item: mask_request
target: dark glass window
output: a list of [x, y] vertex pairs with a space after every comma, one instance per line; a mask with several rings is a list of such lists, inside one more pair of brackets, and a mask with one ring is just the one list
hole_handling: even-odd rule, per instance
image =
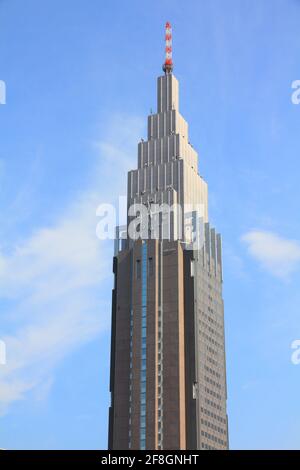
[[141, 264], [140, 260], [136, 260], [136, 278], [139, 279], [141, 278]]

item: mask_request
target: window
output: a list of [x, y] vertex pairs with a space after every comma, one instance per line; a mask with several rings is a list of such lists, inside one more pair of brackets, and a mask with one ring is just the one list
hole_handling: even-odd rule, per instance
[[146, 380], [146, 370], [142, 370], [141, 372], [141, 376], [142, 386], [143, 384]]
[[141, 277], [141, 264], [140, 260], [136, 260], [136, 279], [140, 279]]
[[146, 397], [145, 393], [142, 393], [140, 397], [141, 406], [146, 404]]
[[141, 416], [140, 420], [140, 424], [141, 428], [145, 428], [146, 426], [146, 420], [145, 416]]

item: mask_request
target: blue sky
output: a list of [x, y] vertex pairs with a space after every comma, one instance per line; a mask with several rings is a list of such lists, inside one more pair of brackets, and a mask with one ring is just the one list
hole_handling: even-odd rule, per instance
[[300, 448], [298, 425], [300, 418], [299, 397], [300, 367], [291, 363], [291, 342], [300, 338], [299, 314], [300, 308], [299, 132], [300, 107], [291, 103], [292, 82], [300, 78], [300, 2], [296, 0], [253, 0], [151, 1], [44, 0], [0, 0], [0, 79], [5, 81], [7, 89], [6, 105], [0, 106], [0, 336], [7, 343], [7, 366], [0, 366], [0, 447], [15, 449], [101, 449], [107, 446], [107, 431], [112, 245], [96, 238], [96, 208], [99, 203], [113, 201], [126, 191], [126, 171], [135, 167], [137, 142], [146, 132], [146, 117], [156, 104], [156, 77], [161, 74], [164, 22], [169, 19], [173, 26], [174, 73], [180, 82], [180, 109], [190, 126], [190, 140], [199, 153], [199, 171], [209, 183], [210, 219], [223, 236], [224, 262], [224, 284], [230, 444], [233, 449]]

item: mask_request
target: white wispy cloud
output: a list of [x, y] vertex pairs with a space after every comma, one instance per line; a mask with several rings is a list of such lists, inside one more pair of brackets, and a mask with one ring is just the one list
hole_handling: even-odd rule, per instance
[[253, 230], [246, 233], [242, 236], [242, 241], [246, 243], [250, 255], [259, 262], [262, 268], [263, 268], [275, 276], [282, 279], [288, 279], [292, 273], [300, 267], [300, 242], [296, 240], [292, 240], [286, 239], [274, 233], [261, 230]]
[[6, 342], [7, 354], [7, 365], [0, 367], [0, 413], [7, 411], [8, 405], [17, 400], [24, 398], [27, 392], [37, 387], [44, 387], [54, 366], [67, 354], [80, 345], [94, 337], [103, 329], [108, 327], [109, 309], [101, 297], [100, 292], [101, 281], [110, 271], [110, 262], [95, 234], [95, 209], [98, 200], [86, 194], [82, 199], [66, 210], [65, 214], [53, 227], [40, 229], [30, 237], [14, 248], [10, 254], [0, 254], [0, 295], [3, 304], [2, 313], [12, 332], [2, 338]]
[[[109, 328], [110, 322], [110, 302], [107, 298], [107, 292], [101, 291], [101, 283], [111, 272], [112, 246], [98, 240], [96, 236], [96, 207], [103, 202], [109, 202], [118, 196], [118, 182], [122, 180], [125, 188], [127, 164], [135, 159], [137, 138], [141, 135], [142, 125], [140, 119], [118, 116], [111, 121], [103, 138], [93, 144], [98, 153], [97, 163], [91, 174], [90, 185], [78, 194], [73, 203], [61, 211], [62, 215], [51, 227], [41, 227], [20, 243], [3, 252], [0, 245], [0, 305], [2, 317], [5, 321], [6, 333], [1, 339], [5, 341], [7, 349], [7, 364], [0, 367], [0, 414], [6, 413], [15, 401], [26, 399], [28, 392], [33, 391], [36, 399], [47, 395], [55, 378], [55, 367], [65, 356], [84, 343], [96, 337], [100, 332]], [[110, 181], [113, 174], [115, 181]]]

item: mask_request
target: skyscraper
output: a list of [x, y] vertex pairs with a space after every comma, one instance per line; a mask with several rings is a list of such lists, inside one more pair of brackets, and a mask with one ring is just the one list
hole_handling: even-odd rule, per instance
[[[189, 141], [187, 123], [179, 112], [179, 85], [173, 73], [171, 26], [166, 24], [166, 59], [163, 67], [164, 75], [157, 80], [157, 112], [148, 116], [148, 140], [138, 143], [138, 168], [128, 173], [128, 221], [124, 236], [117, 240], [113, 266], [115, 281], [112, 298], [111, 375], [110, 380], [111, 402], [109, 413], [109, 449], [203, 449], [228, 449], [228, 431], [226, 405], [226, 375], [224, 329], [224, 313], [222, 295], [222, 265], [221, 238], [209, 224], [207, 184], [198, 173], [198, 155]], [[139, 227], [140, 237], [130, 237], [130, 227]], [[134, 215], [141, 215], [141, 204], [146, 209], [138, 224], [134, 223]], [[171, 207], [166, 218], [162, 209], [152, 211], [152, 207]]]

